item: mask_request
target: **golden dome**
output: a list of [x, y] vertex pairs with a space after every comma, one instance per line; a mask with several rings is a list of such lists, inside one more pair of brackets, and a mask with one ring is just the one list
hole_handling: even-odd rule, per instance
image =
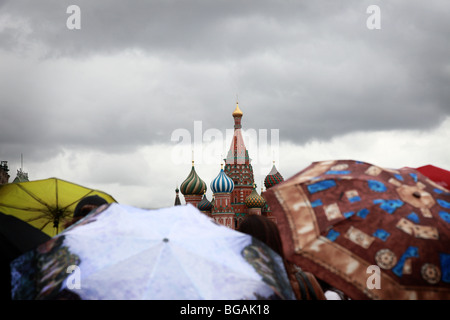
[[241, 117], [243, 116], [243, 112], [241, 111], [239, 107], [238, 102], [236, 102], [236, 107], [233, 113], [232, 112], [233, 117]]

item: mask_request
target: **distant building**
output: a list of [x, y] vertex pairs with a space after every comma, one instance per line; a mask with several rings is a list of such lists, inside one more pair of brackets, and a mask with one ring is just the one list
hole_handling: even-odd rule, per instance
[[13, 183], [22, 182], [27, 182], [29, 181], [28, 177], [28, 173], [24, 172], [23, 172], [22, 168], [17, 170], [17, 175], [15, 179], [14, 178]]
[[[9, 183], [9, 181], [10, 175], [8, 174], [9, 170], [8, 166], [7, 161], [0, 161], [0, 185]], [[24, 172], [21, 166], [21, 168], [17, 170], [17, 174], [15, 180], [14, 178], [13, 183], [22, 182], [29, 182], [28, 173]]]
[[[194, 161], [192, 161], [192, 168], [190, 173], [180, 187], [180, 191], [184, 196], [186, 203], [190, 203], [195, 206], [201, 211], [212, 218], [218, 223], [234, 229], [238, 228], [242, 220], [249, 214], [256, 214], [263, 215], [276, 222], [276, 220], [273, 215], [263, 196], [263, 191], [261, 187], [261, 195], [258, 194], [254, 180], [253, 169], [248, 151], [244, 143], [241, 130], [242, 127], [241, 122], [243, 114], [239, 107], [238, 102], [232, 115], [234, 119], [234, 132], [229, 151], [225, 160], [225, 167], [221, 164], [221, 169], [219, 173], [212, 181], [210, 185], [213, 194], [213, 198], [210, 203], [205, 194], [207, 189], [206, 184], [198, 175], [195, 170]], [[265, 179], [265, 187], [269, 188], [283, 181], [283, 178], [276, 168], [274, 164], [272, 169]]]
[[10, 175], [8, 174], [9, 170], [8, 166], [7, 161], [0, 161], [0, 185], [6, 184], [10, 181], [9, 180]]

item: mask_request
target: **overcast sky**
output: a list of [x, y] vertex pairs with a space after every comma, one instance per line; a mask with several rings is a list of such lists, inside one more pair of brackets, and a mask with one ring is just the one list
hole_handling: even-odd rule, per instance
[[[233, 126], [232, 114], [237, 99], [244, 114], [242, 124], [248, 131], [248, 147], [259, 189], [275, 158], [280, 173], [287, 179], [314, 161], [334, 159], [354, 159], [392, 168], [433, 164], [450, 170], [450, 4], [449, 0], [343, 1], [261, 1], [122, 0], [94, 1], [0, 0], [0, 160], [8, 161], [11, 183], [21, 165], [32, 180], [56, 177], [107, 192], [122, 203], [148, 208], [173, 206], [176, 189], [190, 173], [193, 141], [206, 143], [195, 145], [194, 155], [197, 173], [208, 185], [208, 196], [211, 200], [210, 182], [219, 173], [221, 156], [225, 154], [231, 142], [225, 138]], [[66, 9], [75, 3], [80, 9], [80, 29], [69, 29], [66, 21], [75, 22], [73, 12]], [[366, 9], [375, 4], [380, 8], [379, 20]], [[368, 22], [380, 21], [380, 29], [369, 29]], [[206, 144], [211, 135], [215, 144]]]

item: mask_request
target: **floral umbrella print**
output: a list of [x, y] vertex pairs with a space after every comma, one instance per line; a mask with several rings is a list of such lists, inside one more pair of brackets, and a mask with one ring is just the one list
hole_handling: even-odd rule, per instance
[[[277, 220], [282, 235], [284, 248], [287, 258], [313, 273], [318, 277], [343, 291], [353, 299], [450, 299], [450, 191], [439, 185], [412, 168], [389, 169], [363, 162], [350, 160], [335, 160], [315, 162], [288, 180], [268, 190], [266, 196]], [[372, 270], [378, 278], [371, 278]]]

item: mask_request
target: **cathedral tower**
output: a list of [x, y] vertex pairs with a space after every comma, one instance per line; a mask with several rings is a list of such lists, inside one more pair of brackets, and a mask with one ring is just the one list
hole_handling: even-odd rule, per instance
[[234, 189], [231, 195], [231, 201], [237, 220], [238, 220], [248, 214], [248, 209], [245, 203], [245, 199], [250, 195], [253, 189], [254, 180], [253, 171], [250, 158], [243, 139], [241, 130], [242, 126], [241, 121], [244, 113], [240, 110], [238, 102], [232, 115], [234, 119], [234, 132], [229, 151], [225, 160], [225, 173], [231, 178], [234, 183]]
[[[271, 170], [265, 178], [264, 183], [266, 190], [284, 181], [283, 177], [278, 170], [275, 165], [275, 161], [273, 161], [273, 166]], [[276, 219], [267, 203], [266, 203], [264, 207], [262, 209], [262, 214], [270, 219], [276, 223]], [[262, 188], [261, 191], [261, 196], [264, 197], [264, 194]]]
[[221, 170], [216, 178], [212, 181], [210, 186], [214, 196], [214, 205], [211, 211], [211, 215], [217, 223], [235, 229], [235, 214], [232, 206], [231, 199], [231, 195], [234, 189], [234, 184], [232, 180], [226, 175], [223, 169], [223, 165], [221, 165]]

